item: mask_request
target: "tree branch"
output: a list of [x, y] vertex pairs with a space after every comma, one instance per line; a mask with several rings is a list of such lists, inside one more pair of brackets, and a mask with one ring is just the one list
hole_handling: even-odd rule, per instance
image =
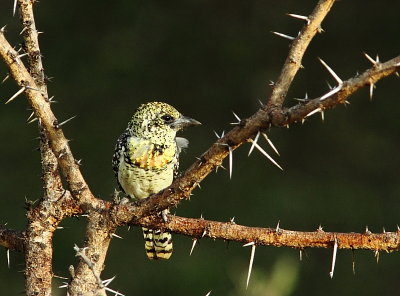
[[290, 86], [297, 72], [301, 66], [301, 61], [308, 46], [317, 32], [321, 32], [321, 24], [336, 0], [320, 0], [311, 14], [308, 18], [305, 25], [293, 42], [279, 77], [275, 84], [271, 95], [268, 101], [268, 107], [273, 112], [275, 108], [280, 108], [283, 104]]
[[13, 251], [24, 252], [24, 236], [22, 232], [15, 230], [5, 228], [5, 226], [1, 225], [0, 226], [0, 246], [2, 246]]
[[360, 249], [391, 252], [400, 249], [400, 229], [395, 232], [371, 233], [368, 229], [363, 233], [349, 233], [325, 232], [320, 228], [312, 232], [290, 231], [278, 227], [274, 228], [264, 228], [239, 225], [232, 222], [220, 222], [201, 219], [188, 218], [169, 215], [167, 224], [163, 221], [162, 217], [156, 216], [151, 216], [143, 218], [134, 224], [146, 227], [167, 230], [192, 237], [198, 239], [204, 237], [240, 242], [245, 244], [253, 242], [257, 245], [298, 248], [300, 249], [309, 248], [332, 248], [336, 239], [338, 243], [338, 248], [343, 249]]

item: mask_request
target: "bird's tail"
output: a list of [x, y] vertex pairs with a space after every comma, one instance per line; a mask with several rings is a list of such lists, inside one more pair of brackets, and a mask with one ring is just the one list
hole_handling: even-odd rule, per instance
[[167, 231], [162, 231], [158, 229], [155, 230], [146, 228], [142, 228], [145, 241], [145, 250], [147, 255], [149, 259], [155, 260], [160, 259], [169, 259], [172, 254], [173, 249], [172, 238], [172, 234]]

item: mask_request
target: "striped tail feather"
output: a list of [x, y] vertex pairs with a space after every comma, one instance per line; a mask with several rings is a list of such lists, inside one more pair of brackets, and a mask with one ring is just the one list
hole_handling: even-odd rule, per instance
[[162, 259], [169, 259], [172, 254], [173, 249], [172, 240], [172, 234], [167, 231], [162, 231], [158, 229], [157, 230], [149, 229], [144, 227], [142, 228], [145, 241], [145, 250], [147, 255], [149, 259], [153, 260]]

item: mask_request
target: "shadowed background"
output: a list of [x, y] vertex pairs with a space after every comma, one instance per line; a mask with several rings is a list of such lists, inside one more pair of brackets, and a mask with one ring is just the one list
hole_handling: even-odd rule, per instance
[[[111, 168], [111, 158], [116, 140], [138, 105], [149, 100], [161, 100], [171, 104], [184, 114], [203, 122], [202, 126], [188, 129], [181, 134], [190, 140], [190, 148], [181, 156], [181, 168], [185, 169], [217, 139], [213, 131], [229, 130], [234, 119], [231, 110], [246, 118], [259, 108], [259, 100], [265, 102], [270, 93], [269, 80], [276, 80], [287, 53], [289, 42], [269, 32], [276, 31], [295, 36], [303, 25], [302, 21], [287, 17], [284, 13], [309, 14], [317, 1], [161, 1], [42, 1], [35, 6], [38, 30], [44, 31], [40, 39], [46, 74], [52, 77], [48, 92], [59, 102], [52, 107], [60, 122], [76, 114], [78, 117], [63, 127], [75, 157], [82, 160], [82, 171], [94, 194], [108, 200], [116, 185]], [[392, 231], [397, 230], [400, 192], [398, 146], [400, 141], [399, 116], [399, 78], [392, 76], [378, 83], [373, 100], [369, 100], [368, 87], [350, 97], [350, 105], [325, 112], [325, 123], [316, 113], [302, 125], [294, 125], [287, 129], [272, 129], [269, 134], [282, 156], [273, 156], [285, 169], [281, 172], [256, 151], [248, 158], [249, 143], [235, 151], [232, 181], [223, 169], [209, 175], [189, 202], [184, 200], [176, 210], [177, 215], [226, 221], [234, 216], [236, 223], [252, 226], [275, 227], [278, 221], [283, 229], [313, 231], [321, 224], [326, 231], [363, 232], [367, 224], [371, 232]], [[124, 238], [112, 240], [103, 279], [118, 275], [110, 286], [128, 295], [204, 295], [211, 289], [213, 295], [243, 295], [250, 249], [233, 242], [201, 240], [190, 257], [191, 238], [174, 235], [175, 252], [168, 262], [150, 262], [145, 256], [141, 229], [123, 227], [116, 232]], [[322, 25], [325, 32], [316, 36], [303, 60], [304, 69], [298, 73], [285, 103], [289, 107], [297, 102], [292, 98], [317, 97], [328, 91], [327, 81], [334, 86], [334, 81], [316, 58], [322, 57], [344, 81], [371, 66], [361, 52], [387, 60], [399, 54], [400, 1], [338, 1]], [[397, 292], [400, 261], [399, 254], [381, 254], [378, 265], [372, 251], [355, 251], [355, 276], [352, 271], [352, 252], [339, 250], [334, 278], [329, 278], [332, 249], [308, 249], [299, 262], [299, 251], [286, 248], [257, 247], [253, 272], [246, 295], [392, 295]], [[0, 223], [8, 223], [9, 228], [22, 229], [26, 226], [24, 201], [39, 199], [42, 195], [36, 123], [27, 125], [26, 120], [30, 113], [25, 99], [21, 96], [9, 105], [0, 105], [1, 152], [0, 157]], [[68, 265], [76, 263], [72, 244], [83, 245], [85, 218], [63, 220], [55, 236], [54, 273], [68, 277]], [[1, 292], [13, 295], [24, 290], [22, 255], [11, 252], [11, 269], [6, 268], [6, 250], [1, 250], [3, 263], [0, 267]], [[12, 18], [12, 0], [0, 3], [0, 26], [7, 24], [7, 38], [15, 45], [21, 42], [18, 18]], [[4, 102], [18, 90], [10, 79], [0, 86], [0, 96]], [[6, 67], [0, 62], [0, 73], [6, 73]], [[262, 145], [273, 155], [271, 149], [261, 140]], [[61, 285], [62, 280], [54, 279], [54, 285]]]

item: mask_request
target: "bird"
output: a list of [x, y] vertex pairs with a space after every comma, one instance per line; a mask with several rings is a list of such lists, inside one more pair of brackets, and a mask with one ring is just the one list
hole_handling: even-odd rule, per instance
[[[112, 161], [113, 170], [120, 189], [130, 198], [136, 200], [145, 199], [169, 186], [178, 175], [179, 161], [179, 153], [188, 146], [189, 141], [185, 138], [177, 137], [176, 133], [183, 128], [202, 124], [197, 120], [184, 116], [169, 104], [155, 101], [141, 104], [134, 113], [126, 129], [120, 136], [117, 141]], [[173, 252], [172, 235], [168, 230], [152, 229], [142, 227], [145, 241], [145, 250], [148, 258], [153, 260], [162, 259], [169, 259]], [[168, 209], [161, 213], [165, 219]]]

